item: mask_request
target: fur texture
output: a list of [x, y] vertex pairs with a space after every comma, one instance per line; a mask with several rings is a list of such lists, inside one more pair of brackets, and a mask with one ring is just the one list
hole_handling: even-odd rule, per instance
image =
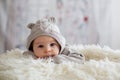
[[111, 49], [108, 47], [102, 47], [95, 45], [85, 45], [87, 46], [79, 45], [73, 45], [69, 47], [72, 49], [74, 49], [81, 53], [83, 53], [85, 56], [86, 60], [84, 64], [79, 64], [71, 62], [66, 62], [59, 64], [55, 64], [51, 62], [50, 63], [51, 59], [43, 60], [42, 59], [34, 60], [31, 56], [28, 58], [27, 58], [22, 55], [23, 51], [19, 49], [16, 49], [12, 50], [0, 55], [0, 80], [120, 80], [120, 51]]

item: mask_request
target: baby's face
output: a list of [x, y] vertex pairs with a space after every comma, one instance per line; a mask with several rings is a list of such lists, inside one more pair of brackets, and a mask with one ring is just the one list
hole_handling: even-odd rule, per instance
[[44, 58], [52, 56], [58, 55], [60, 50], [60, 46], [57, 41], [53, 38], [48, 36], [41, 36], [37, 38], [36, 38], [33, 43], [33, 51], [36, 57], [40, 58]]

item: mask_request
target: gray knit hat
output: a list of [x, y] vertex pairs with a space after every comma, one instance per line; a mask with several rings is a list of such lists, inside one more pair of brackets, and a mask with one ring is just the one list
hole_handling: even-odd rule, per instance
[[31, 23], [27, 25], [29, 26], [26, 26], [31, 29], [31, 32], [27, 39], [27, 49], [29, 50], [31, 44], [33, 40], [42, 35], [46, 35], [52, 37], [57, 40], [58, 44], [59, 43], [61, 47], [60, 54], [62, 52], [65, 47], [66, 42], [65, 39], [60, 32], [59, 28], [58, 27], [55, 23], [55, 18], [53, 17], [49, 17], [51, 18], [46, 18], [39, 20], [35, 23]]

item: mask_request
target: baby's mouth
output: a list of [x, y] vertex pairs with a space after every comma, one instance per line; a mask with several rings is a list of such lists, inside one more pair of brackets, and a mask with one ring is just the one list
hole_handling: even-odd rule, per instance
[[45, 55], [47, 56], [39, 57], [36, 56], [36, 59], [40, 58], [41, 59], [46, 59], [54, 57], [56, 55]]
[[46, 56], [49, 57], [54, 57], [56, 55], [48, 55], [50, 56]]
[[49, 55], [44, 57], [43, 58], [43, 59], [47, 59], [48, 58], [56, 56], [54, 55]]

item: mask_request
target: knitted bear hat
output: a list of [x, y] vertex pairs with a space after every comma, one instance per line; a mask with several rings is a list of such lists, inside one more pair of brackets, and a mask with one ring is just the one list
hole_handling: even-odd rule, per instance
[[31, 32], [27, 39], [27, 49], [29, 50], [31, 44], [33, 40], [40, 36], [44, 35], [49, 36], [53, 38], [59, 43], [61, 48], [60, 53], [62, 52], [65, 47], [66, 42], [65, 39], [60, 32], [59, 28], [58, 27], [55, 23], [56, 22], [54, 17], [50, 17], [50, 18], [47, 19], [47, 18], [42, 19], [37, 21], [36, 23], [32, 23], [28, 24], [27, 28], [28, 27], [30, 30], [31, 28]]

